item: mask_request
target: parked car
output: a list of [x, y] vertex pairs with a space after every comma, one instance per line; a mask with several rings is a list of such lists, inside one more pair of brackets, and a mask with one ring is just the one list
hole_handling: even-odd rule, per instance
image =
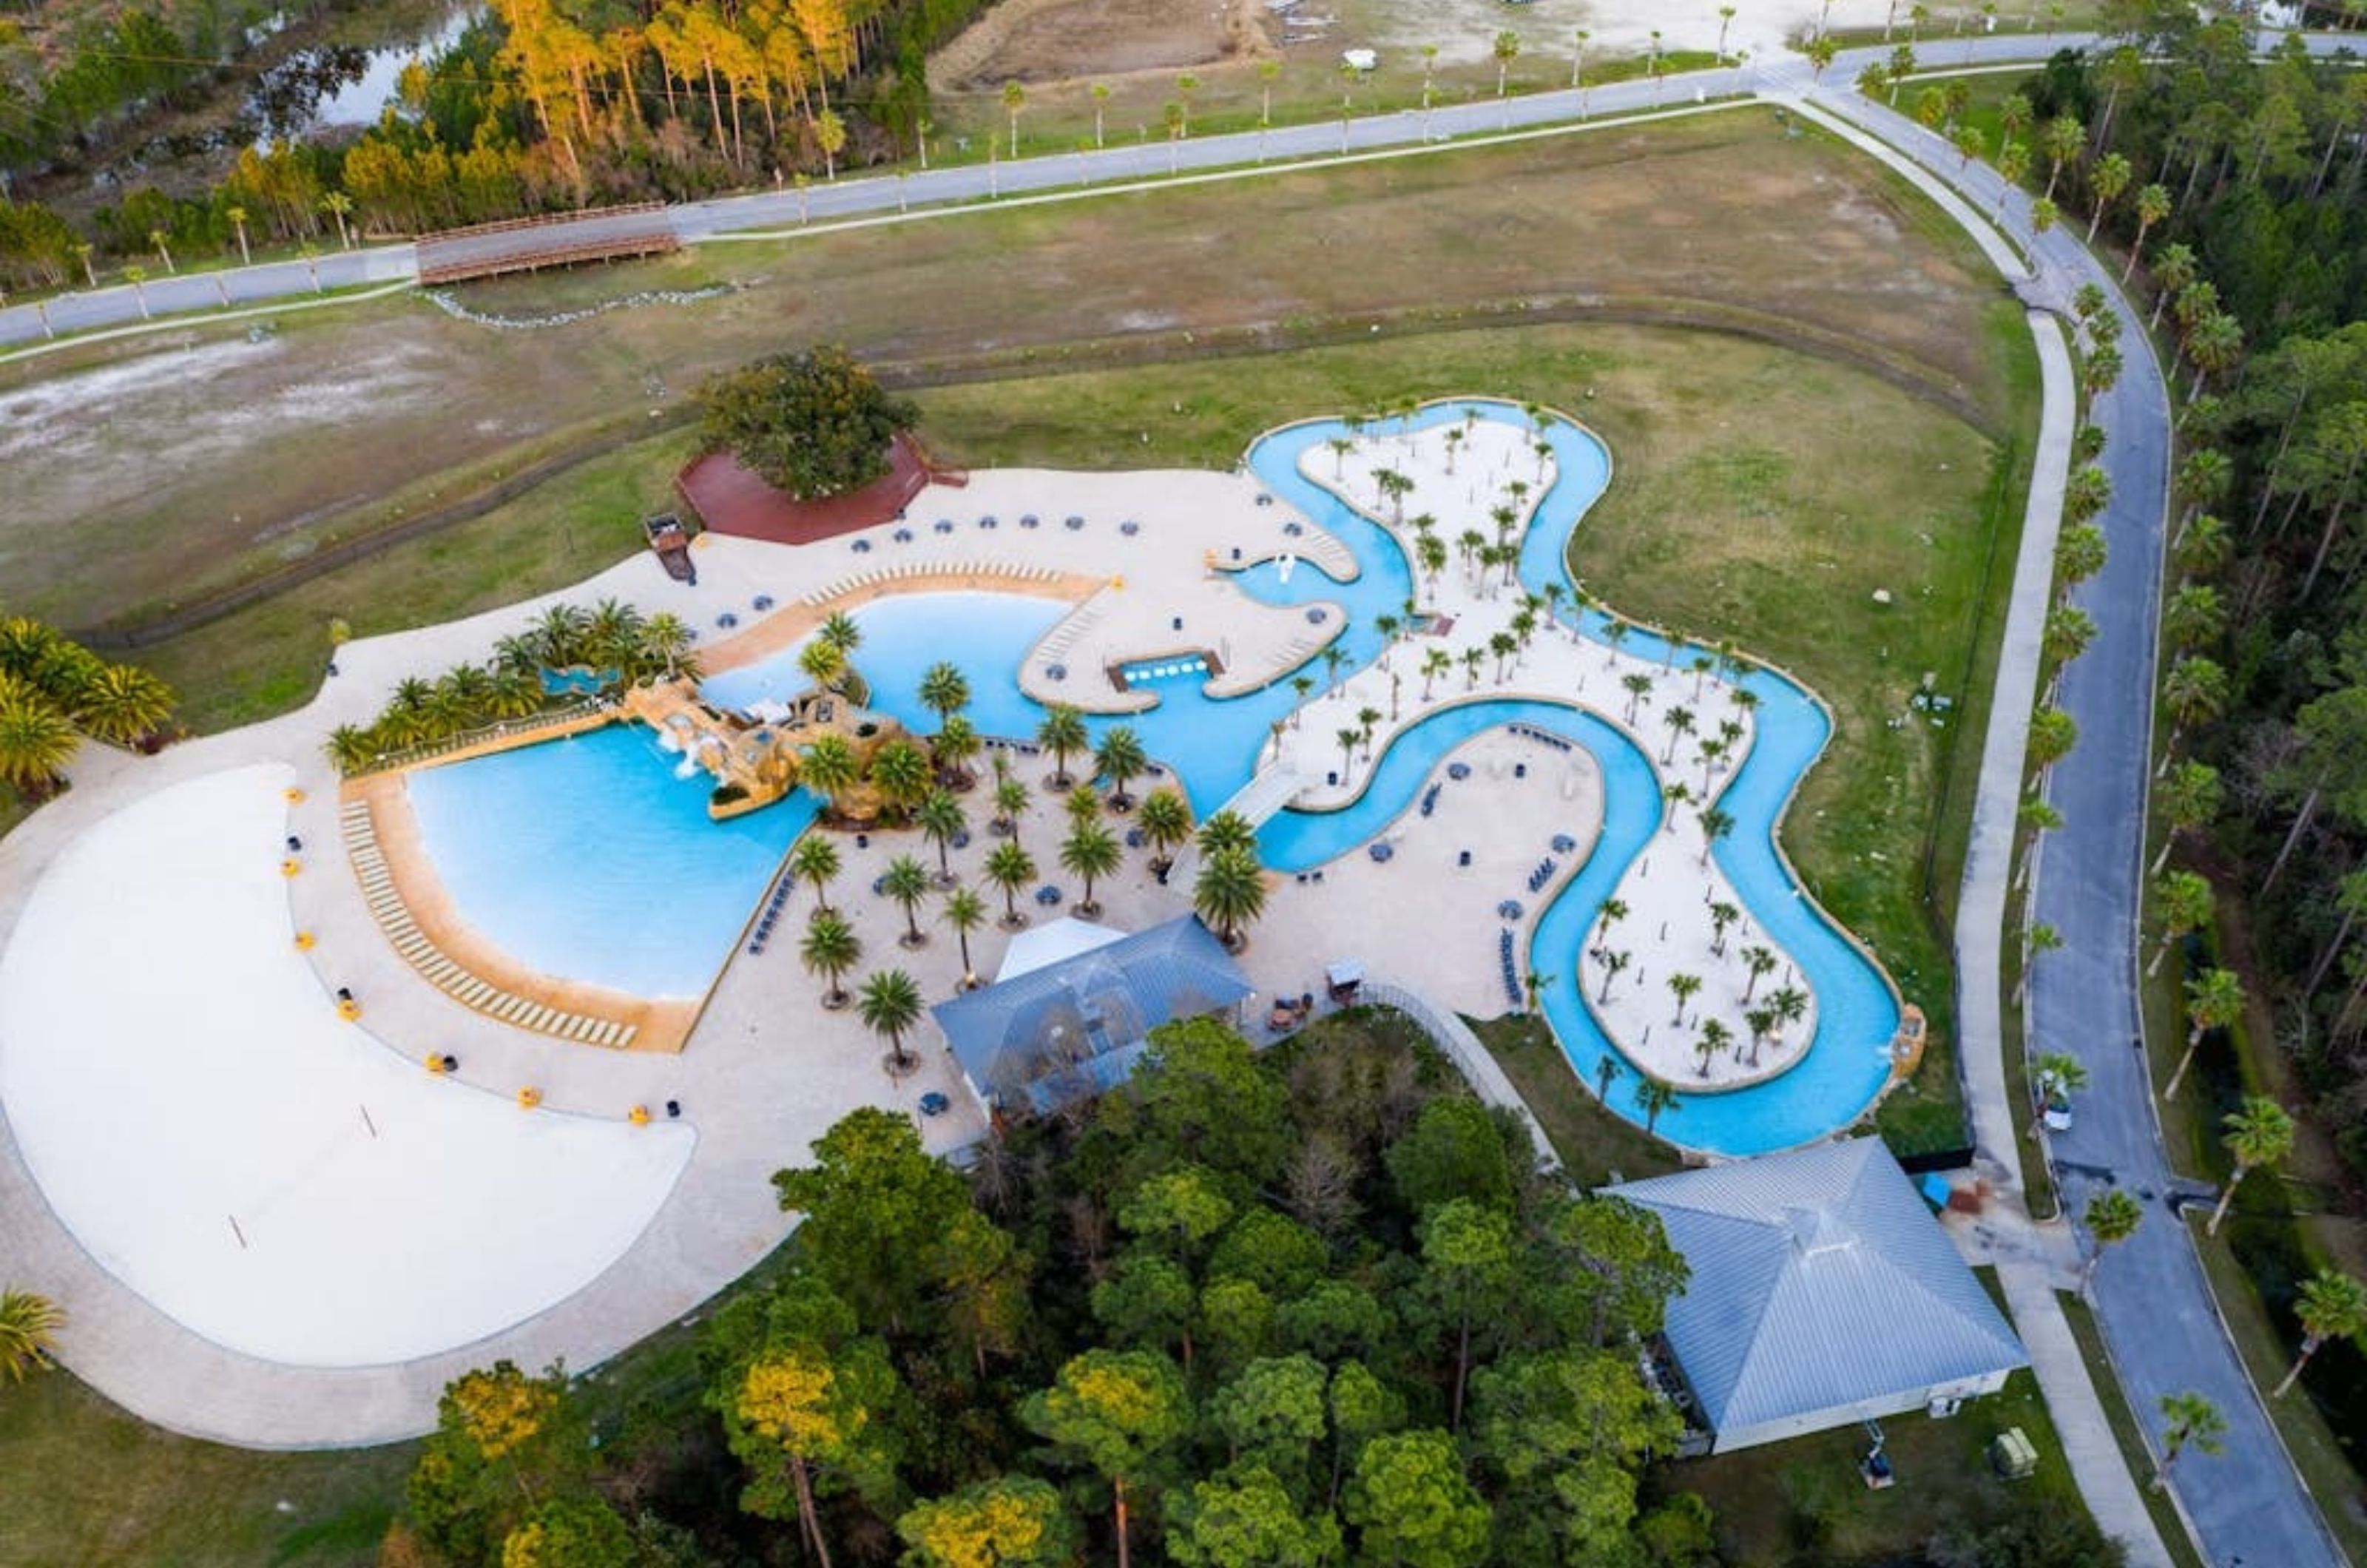
[[2051, 1132], [2065, 1132], [2073, 1126], [2073, 1115], [2070, 1102], [2067, 1095], [2059, 1089], [2050, 1089], [2044, 1101], [2042, 1112], [2043, 1124]]

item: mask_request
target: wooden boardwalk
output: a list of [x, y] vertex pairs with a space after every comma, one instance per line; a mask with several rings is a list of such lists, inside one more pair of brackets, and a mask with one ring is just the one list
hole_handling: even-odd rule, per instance
[[626, 259], [672, 252], [681, 245], [663, 204], [652, 203], [495, 222], [423, 235], [415, 244], [420, 283], [430, 286], [583, 262]]

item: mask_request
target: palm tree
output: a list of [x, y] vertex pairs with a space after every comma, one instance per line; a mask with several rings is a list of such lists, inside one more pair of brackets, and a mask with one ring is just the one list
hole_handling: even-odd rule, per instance
[[1016, 908], [1016, 893], [1037, 875], [1037, 867], [1034, 858], [1015, 840], [996, 846], [985, 860], [984, 872], [989, 882], [1006, 895], [1006, 914], [1002, 922], [1006, 929], [1016, 930], [1026, 924], [1026, 918]]
[[1077, 908], [1079, 914], [1090, 919], [1101, 911], [1093, 895], [1095, 880], [1116, 870], [1123, 859], [1123, 850], [1116, 838], [1097, 822], [1091, 824], [1079, 824], [1060, 847], [1059, 857], [1063, 868], [1083, 879], [1083, 896]]
[[1155, 874], [1162, 875], [1172, 864], [1172, 851], [1190, 840], [1193, 832], [1189, 807], [1180, 793], [1163, 785], [1148, 793], [1141, 802], [1137, 823], [1152, 855], [1151, 866]]
[[866, 1027], [887, 1037], [890, 1045], [887, 1066], [891, 1077], [909, 1073], [919, 1064], [903, 1047], [903, 1034], [916, 1025], [923, 1010], [920, 989], [911, 976], [901, 969], [892, 969], [871, 976], [859, 989], [858, 1013]]
[[909, 818], [934, 790], [934, 771], [919, 747], [908, 739], [898, 739], [882, 747], [873, 759], [869, 779], [894, 817]]
[[1149, 768], [1149, 759], [1133, 728], [1120, 724], [1107, 731], [1095, 752], [1096, 775], [1109, 779], [1113, 789], [1107, 804], [1112, 811], [1123, 813], [1132, 808], [1134, 800], [1127, 792], [1127, 783]]
[[1700, 863], [1706, 868], [1716, 843], [1730, 833], [1736, 822], [1732, 815], [1718, 807], [1714, 807], [1701, 812], [1700, 822], [1704, 836], [1704, 846]]
[[1785, 986], [1771, 994], [1767, 1003], [1781, 1022], [1787, 1025], [1800, 1021], [1805, 1016], [1807, 1001], [1806, 994], [1795, 987]]
[[975, 973], [968, 946], [968, 934], [984, 924], [988, 917], [987, 907], [976, 892], [966, 886], [959, 886], [949, 892], [940, 916], [957, 933], [963, 970], [963, 988], [973, 988], [980, 983]]
[[1744, 1016], [1745, 1023], [1750, 1033], [1751, 1044], [1750, 1066], [1757, 1066], [1762, 1043], [1775, 1030], [1779, 1021], [1779, 1015], [1773, 1006], [1763, 1005], [1746, 1010]]
[[1648, 1134], [1655, 1134], [1659, 1117], [1665, 1112], [1680, 1110], [1677, 1092], [1672, 1086], [1656, 1077], [1646, 1076], [1640, 1077], [1636, 1093], [1636, 1101], [1647, 1116], [1646, 1131]]
[[2153, 890], [2160, 908], [2161, 937], [2146, 970], [2148, 978], [2157, 974], [2165, 956], [2180, 937], [2209, 926], [2214, 919], [2215, 901], [2212, 884], [2199, 873], [2172, 872], [2157, 878]]
[[908, 931], [900, 940], [907, 949], [917, 948], [926, 943], [926, 935], [918, 926], [915, 915], [916, 907], [928, 890], [929, 877], [923, 863], [910, 855], [899, 855], [892, 861], [881, 878], [880, 890], [900, 906], [907, 916]]
[[1026, 95], [1024, 86], [1017, 80], [1007, 80], [1002, 90], [1002, 99], [1008, 118], [1010, 141], [1010, 156], [1016, 159], [1019, 155], [1019, 116], [1025, 104]]
[[1685, 1010], [1693, 996], [1699, 992], [1704, 983], [1699, 976], [1679, 972], [1669, 976], [1666, 982], [1668, 987], [1676, 998], [1677, 1007], [1673, 1023], [1681, 1027], [1685, 1022]]
[[2367, 1286], [2352, 1276], [2322, 1267], [2301, 1289], [2293, 1309], [2305, 1334], [2296, 1359], [2271, 1394], [2281, 1399], [2295, 1382], [2308, 1362], [2327, 1340], [2340, 1338], [2359, 1339], [2367, 1330]]
[[817, 688], [827, 691], [837, 690], [844, 682], [847, 667], [844, 653], [835, 645], [817, 637], [807, 643], [798, 656], [798, 668]]
[[1721, 1019], [1710, 1018], [1701, 1021], [1697, 1049], [1702, 1052], [1704, 1073], [1709, 1061], [1719, 1052], [1729, 1049], [1733, 1043], [1731, 1030]]
[[1014, 775], [1006, 773], [999, 779], [994, 791], [995, 816], [994, 824], [998, 831], [1016, 841], [1020, 821], [1028, 807], [1030, 793], [1024, 782]]
[[843, 656], [850, 658], [862, 644], [864, 637], [859, 624], [845, 611], [834, 611], [826, 616], [814, 634], [818, 639], [830, 645]]
[[2041, 1097], [2057, 1089], [2067, 1094], [2085, 1089], [2089, 1080], [2088, 1069], [2078, 1059], [2065, 1053], [2050, 1052], [2039, 1055], [2032, 1065]]
[[174, 702], [172, 690], [151, 672], [135, 665], [111, 664], [101, 667], [73, 698], [74, 718], [85, 732], [100, 740], [129, 747], [153, 737], [169, 720]]
[[1055, 792], [1069, 789], [1074, 782], [1067, 768], [1068, 756], [1089, 746], [1090, 739], [1082, 716], [1075, 707], [1066, 705], [1056, 705], [1048, 711], [1037, 730], [1036, 742], [1054, 754], [1056, 772], [1048, 784]]
[[941, 661], [932, 665], [924, 671], [917, 687], [920, 701], [937, 716], [940, 726], [968, 705], [971, 695], [968, 682], [959, 667], [948, 661]]
[[2114, 1188], [2092, 1195], [2082, 1213], [2082, 1223], [2096, 1246], [2086, 1265], [2082, 1281], [2083, 1291], [2090, 1287], [2106, 1248], [2128, 1238], [2140, 1226], [2144, 1212], [2136, 1200], [2124, 1190]]
[[1204, 858], [1194, 889], [1194, 907], [1202, 919], [1214, 926], [1220, 940], [1230, 950], [1238, 951], [1242, 943], [1241, 927], [1263, 914], [1266, 897], [1263, 870], [1252, 849], [1228, 847]]
[[0, 676], [0, 779], [31, 800], [43, 798], [52, 792], [82, 742], [71, 721], [22, 683]]
[[1220, 809], [1204, 821], [1198, 830], [1197, 848], [1205, 858], [1229, 852], [1255, 852], [1256, 830], [1237, 810]]
[[2185, 991], [2190, 1025], [2185, 1047], [2178, 1066], [2163, 1092], [2164, 1100], [2173, 1100], [2204, 1035], [2213, 1029], [2231, 1027], [2243, 1014], [2247, 996], [2238, 976], [2224, 968], [2211, 968], [2187, 981]]
[[971, 720], [957, 712], [946, 718], [930, 744], [933, 761], [946, 783], [957, 789], [968, 789], [974, 781], [968, 765], [983, 750], [983, 742]]
[[1432, 698], [1433, 685], [1436, 678], [1450, 671], [1454, 661], [1451, 654], [1443, 648], [1432, 648], [1424, 652], [1421, 670], [1423, 679], [1421, 700], [1427, 704]]
[[1632, 953], [1625, 950], [1613, 950], [1599, 944], [1591, 954], [1603, 965], [1603, 978], [1602, 989], [1598, 997], [1598, 1005], [1607, 1005], [1611, 987], [1615, 978], [1632, 961]]
[[334, 728], [323, 749], [341, 775], [350, 776], [367, 769], [381, 752], [377, 737], [369, 730], [350, 724]]
[[44, 1295], [11, 1288], [0, 1293], [0, 1372], [5, 1372], [11, 1382], [20, 1382], [28, 1371], [48, 1365], [57, 1333], [65, 1325], [66, 1314]]
[[1339, 777], [1340, 784], [1344, 786], [1352, 782], [1353, 762], [1357, 748], [1365, 739], [1365, 732], [1359, 728], [1350, 727], [1338, 729], [1334, 736], [1342, 748], [1342, 765]]
[[1501, 99], [1506, 94], [1507, 74], [1511, 64], [1517, 57], [1520, 51], [1521, 40], [1516, 33], [1506, 30], [1496, 33], [1492, 46], [1492, 53], [1498, 67], [1497, 96]]
[[1741, 912], [1738, 906], [1727, 901], [1719, 900], [1710, 904], [1709, 909], [1713, 929], [1713, 954], [1722, 956], [1725, 951], [1727, 928], [1741, 919]]
[[1696, 726], [1695, 716], [1689, 706], [1679, 705], [1670, 707], [1664, 716], [1670, 731], [1668, 742], [1661, 762], [1664, 767], [1671, 763], [1679, 739], [1694, 732]]
[[2148, 231], [2170, 214], [2172, 203], [2167, 188], [2157, 184], [2150, 184], [2140, 189], [2136, 201], [2137, 232], [2133, 242], [2120, 282], [2126, 285], [2142, 253]]
[[1607, 940], [1611, 928], [1620, 920], [1625, 919], [1630, 912], [1629, 906], [1622, 899], [1614, 897], [1604, 898], [1598, 908], [1595, 931], [1597, 942]]
[[1103, 818], [1103, 799], [1088, 781], [1066, 796], [1064, 808], [1072, 828], [1099, 823]]
[[[323, 196], [320, 202], [321, 209], [332, 217], [339, 231], [341, 250], [350, 250], [352, 242], [351, 233], [347, 220], [356, 208], [353, 198], [344, 191], [331, 191]], [[245, 250], [243, 235], [242, 231], [242, 252], [243, 256]]]
[[2238, 1110], [2223, 1120], [2227, 1131], [2222, 1141], [2235, 1164], [2207, 1227], [2208, 1234], [2215, 1235], [2240, 1182], [2254, 1169], [2277, 1165], [2290, 1153], [2295, 1137], [2295, 1126], [2290, 1114], [2273, 1099], [2258, 1095], [2247, 1097]]
[[827, 911], [815, 914], [800, 944], [800, 961], [809, 971], [827, 980], [829, 987], [823, 998], [824, 1007], [833, 1010], [844, 1007], [849, 999], [841, 981], [860, 961], [863, 948], [851, 925], [836, 913]]
[[1758, 980], [1774, 970], [1778, 964], [1775, 953], [1767, 947], [1756, 945], [1744, 949], [1743, 957], [1750, 975], [1742, 1001], [1748, 1005]]
[[842, 870], [841, 858], [836, 844], [821, 832], [809, 831], [800, 838], [789, 857], [788, 867], [793, 878], [812, 884], [816, 897], [816, 918], [833, 912], [826, 898], [827, 886]]
[[915, 820], [925, 837], [936, 846], [941, 860], [937, 882], [940, 888], [950, 888], [957, 880], [949, 869], [950, 842], [965, 829], [967, 819], [958, 803], [951, 794], [941, 789], [932, 792], [915, 813]]
[[2151, 1484], [2155, 1490], [2166, 1489], [2174, 1465], [2188, 1449], [2214, 1455], [2221, 1450], [2220, 1436], [2225, 1431], [2225, 1419], [2214, 1404], [2201, 1393], [2189, 1392], [2161, 1395], [2157, 1405], [2167, 1424], [2162, 1437], [2166, 1451]]
[[1622, 685], [1627, 693], [1627, 703], [1624, 717], [1625, 723], [1631, 726], [1636, 722], [1639, 705], [1648, 698], [1652, 687], [1651, 677], [1640, 672], [1631, 672], [1622, 678]]
[[823, 801], [825, 807], [834, 809], [842, 796], [849, 793], [859, 781], [860, 767], [849, 740], [837, 734], [821, 735], [798, 754], [798, 782]]
[[236, 241], [242, 255], [242, 265], [252, 265], [251, 248], [246, 226], [248, 212], [243, 206], [232, 205], [225, 209], [225, 217], [232, 223]]

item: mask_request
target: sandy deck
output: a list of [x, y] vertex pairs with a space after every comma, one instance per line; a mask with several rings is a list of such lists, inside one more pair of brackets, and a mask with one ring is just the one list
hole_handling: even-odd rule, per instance
[[[1423, 608], [1453, 622], [1450, 635], [1405, 637], [1389, 656], [1311, 702], [1303, 726], [1285, 731], [1272, 763], [1312, 781], [1297, 797], [1304, 807], [1344, 805], [1365, 782], [1360, 764], [1345, 766], [1336, 734], [1364, 710], [1399, 716], [1376, 725], [1373, 754], [1438, 705], [1467, 696], [1525, 697], [1582, 708], [1626, 733], [1653, 766], [1661, 789], [1681, 784], [1686, 795], [1668, 804], [1663, 829], [1630, 869], [1614, 895], [1630, 913], [1590, 940], [1575, 974], [1556, 978], [1581, 985], [1587, 1004], [1620, 1051], [1643, 1070], [1692, 1092], [1734, 1089], [1777, 1076], [1799, 1061], [1815, 1037], [1814, 995], [1792, 976], [1789, 956], [1754, 931], [1746, 912], [1717, 941], [1707, 912], [1716, 904], [1744, 907], [1707, 851], [1703, 817], [1749, 751], [1753, 716], [1718, 671], [1672, 666], [1587, 640], [1546, 620], [1509, 660], [1489, 651], [1492, 636], [1508, 632], [1523, 599], [1495, 572], [1451, 559], [1434, 581], [1421, 578]], [[1363, 436], [1347, 453], [1311, 448], [1300, 470], [1411, 546], [1410, 519], [1434, 515], [1439, 536], [1452, 544], [1467, 526], [1495, 536], [1498, 507], [1512, 518], [1504, 536], [1517, 543], [1557, 470], [1525, 427], [1484, 420], [1413, 433]], [[1807, 998], [1801, 1019], [1758, 1036], [1746, 1020], [1771, 990], [1790, 985]], [[1705, 1057], [1699, 1049], [1704, 1021], [1717, 1020], [1731, 1044]], [[1430, 682], [1421, 677], [1425, 655], [1436, 649], [1452, 655], [1455, 669]], [[1667, 979], [1682, 974], [1703, 983], [1680, 1015]], [[1766, 947], [1778, 967], [1755, 981], [1746, 954]], [[1400, 498], [1387, 495], [1376, 476], [1386, 470], [1402, 475], [1413, 487]], [[1625, 953], [1625, 966], [1604, 987], [1604, 952]], [[1475, 682], [1460, 655], [1472, 649], [1487, 653]], [[1704, 755], [1705, 739], [1726, 747], [1723, 756]], [[1517, 888], [1512, 893], [1535, 908], [1542, 900]], [[1580, 863], [1559, 856], [1561, 875]]]

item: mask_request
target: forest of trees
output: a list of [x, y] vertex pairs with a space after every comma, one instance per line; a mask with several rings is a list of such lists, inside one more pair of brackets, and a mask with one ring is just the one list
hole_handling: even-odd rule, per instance
[[[97, 213], [83, 233], [32, 199], [9, 200], [0, 182], [0, 288], [51, 288], [89, 281], [95, 257], [171, 263], [170, 254], [243, 254], [256, 241], [349, 243], [355, 230], [409, 232], [548, 210], [639, 199], [685, 199], [745, 185], [813, 176], [912, 150], [926, 115], [925, 54], [983, 8], [987, 0], [498, 0], [447, 52], [404, 73], [396, 106], [350, 147], [287, 141], [246, 150], [217, 189], [181, 197], [144, 185]], [[66, 44], [35, 50], [0, 17], [0, 173], [28, 175], [69, 160], [107, 125], [174, 102], [214, 79], [242, 46], [210, 7], [174, 11], [178, 25], [134, 6]]]
[[988, 1145], [968, 1178], [925, 1154], [908, 1118], [880, 1110], [854, 1111], [814, 1145], [811, 1164], [774, 1177], [782, 1205], [805, 1216], [771, 1282], [742, 1292], [701, 1330], [701, 1415], [587, 1444], [580, 1395], [564, 1378], [496, 1366], [451, 1385], [384, 1561], [510, 1567], [900, 1561], [923, 1568], [1142, 1561], [1224, 1568], [1312, 1568], [1348, 1561], [1422, 1568], [1554, 1564], [1691, 1568], [1716, 1561], [1710, 1518], [1697, 1498], [1640, 1506], [1638, 1472], [1677, 1440], [1677, 1416], [1643, 1381], [1633, 1338], [1655, 1328], [1686, 1270], [1648, 1213], [1539, 1174], [1521, 1124], [1478, 1103], [1427, 1048], [1367, 1034], [1259, 1055], [1221, 1023], [1168, 1025], [1132, 1085], [1067, 1120], [1025, 1125]]
[[2060, 195], [2133, 243], [2153, 287], [2148, 313], [2184, 366], [2171, 370], [2182, 447], [2174, 483], [2163, 725], [2177, 752], [2160, 812], [2224, 897], [2246, 904], [2281, 1047], [2301, 1065], [2323, 1118], [2353, 1167], [2367, 1172], [2367, 73], [2287, 50], [2259, 62], [2238, 21], [2199, 22], [2186, 5], [2145, 6], [2127, 42], [2092, 54], [2060, 54], [2023, 89], [2031, 121], [2048, 148], [2062, 147]]

